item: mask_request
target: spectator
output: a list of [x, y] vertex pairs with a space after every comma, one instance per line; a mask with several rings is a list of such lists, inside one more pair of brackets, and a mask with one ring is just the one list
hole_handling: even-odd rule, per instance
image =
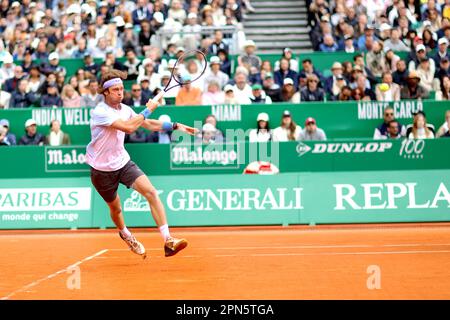
[[369, 88], [377, 83], [377, 79], [376, 78], [368, 67], [366, 67], [364, 60], [364, 58], [362, 54], [358, 54], [354, 56], [354, 59], [355, 69], [358, 65], [361, 69], [362, 73], [366, 76], [370, 83], [370, 84]]
[[338, 50], [338, 46], [334, 39], [332, 35], [328, 34], [326, 34], [323, 39], [323, 44], [322, 42], [319, 46], [319, 50], [323, 52], [335, 52]]
[[84, 55], [84, 70], [91, 73], [92, 75], [96, 76], [100, 70], [100, 66], [94, 62], [93, 58], [90, 52], [86, 52]]
[[200, 40], [201, 40], [201, 32], [202, 28], [198, 23], [198, 18], [196, 13], [192, 12], [190, 12], [187, 16], [186, 23], [183, 27], [183, 42], [189, 50], [197, 48]]
[[217, 128], [217, 120], [215, 116], [211, 114], [207, 116], [204, 121], [204, 124], [211, 124], [215, 129], [214, 141], [218, 143], [222, 143], [224, 140], [224, 136], [222, 132], [222, 131]]
[[127, 67], [116, 59], [115, 53], [114, 50], [110, 49], [109, 48], [106, 52], [106, 58], [105, 64], [110, 67], [117, 70], [126, 71], [127, 69]]
[[406, 86], [402, 87], [401, 92], [401, 99], [424, 99], [428, 98], [429, 94], [427, 90], [423, 87], [420, 84], [421, 79], [415, 71], [411, 71], [408, 76], [407, 78], [407, 82]]
[[435, 74], [435, 78], [442, 81], [442, 78], [450, 75], [450, 63], [448, 58], [445, 57], [440, 60], [440, 62], [439, 69], [437, 70]]
[[68, 84], [63, 87], [61, 94], [61, 98], [63, 103], [63, 107], [77, 108], [81, 107], [81, 104], [82, 100], [80, 94], [76, 91], [72, 85]]
[[37, 132], [37, 128], [36, 121], [32, 119], [28, 119], [25, 123], [25, 127], [26, 133], [24, 136], [22, 136], [19, 142], [19, 145], [37, 145], [41, 146], [44, 145], [45, 139], [45, 138], [42, 134]]
[[332, 100], [337, 101], [349, 101], [353, 100], [352, 93], [352, 89], [348, 86], [346, 85], [341, 88], [341, 91], [338, 96], [334, 96], [333, 95]]
[[136, 107], [145, 106], [148, 100], [145, 100], [145, 98], [142, 94], [142, 90], [140, 85], [134, 82], [131, 88], [131, 96], [127, 99], [123, 99], [123, 103], [131, 107]]
[[17, 86], [20, 80], [24, 78], [25, 78], [22, 68], [20, 65], [18, 65], [14, 67], [14, 76], [11, 78], [7, 79], [4, 83], [3, 87], [6, 92], [13, 93], [17, 88]]
[[36, 100], [36, 96], [32, 93], [27, 93], [28, 80], [24, 79], [20, 79], [17, 88], [12, 94], [10, 102], [10, 108], [27, 108], [32, 106]]
[[[289, 69], [295, 72], [298, 72], [299, 70], [298, 62], [294, 57], [293, 59], [293, 54], [292, 49], [291, 49], [287, 47], [283, 49], [283, 51], [282, 58], [286, 58], [288, 60], [289, 64]], [[275, 62], [274, 71], [278, 71], [280, 68], [280, 60], [279, 60]]]
[[372, 24], [367, 24], [364, 29], [364, 35], [362, 35], [359, 37], [357, 45], [360, 51], [366, 51], [370, 48], [367, 48], [367, 40], [368, 38], [374, 41], [378, 41], [380, 40], [376, 37], [374, 32], [375, 28]]
[[[148, 136], [147, 141], [151, 143], [168, 144], [170, 144], [172, 140], [172, 131], [154, 131]], [[171, 122], [171, 118], [167, 115], [163, 114], [163, 115], [159, 116], [158, 120], [164, 122]]]
[[347, 61], [346, 61], [342, 63], [343, 70], [343, 74], [342, 74], [347, 83], [353, 82], [354, 81], [353, 76], [353, 66], [351, 62]]
[[400, 62], [400, 57], [394, 53], [394, 52], [391, 48], [387, 47], [384, 47], [385, 56], [385, 60], [384, 65], [385, 66], [384, 71], [388, 71], [392, 73], [396, 71], [397, 69], [397, 64], [399, 60]]
[[273, 130], [272, 137], [273, 141], [281, 141], [279, 142], [288, 141], [295, 141], [299, 139], [300, 134], [302, 130], [301, 127], [296, 124], [292, 118], [289, 110], [285, 110], [282, 116], [282, 120], [280, 126]]
[[235, 82], [235, 84], [233, 87], [234, 96], [238, 104], [250, 104], [252, 103], [250, 99], [252, 95], [252, 90], [250, 86], [247, 82], [247, 74], [243, 71], [238, 70], [240, 71], [237, 71], [234, 78]]
[[279, 86], [283, 86], [284, 81], [287, 77], [288, 78], [292, 79], [294, 87], [294, 91], [298, 86], [298, 80], [299, 78], [298, 73], [290, 69], [289, 60], [285, 58], [281, 58], [280, 63], [280, 69], [274, 73], [274, 77], [275, 83], [279, 85]]
[[412, 129], [408, 136], [408, 139], [433, 139], [434, 137], [433, 131], [427, 126], [426, 118], [424, 113], [422, 112], [418, 112], [414, 117], [414, 119]]
[[[381, 124], [376, 128], [375, 129], [373, 139], [387, 139], [388, 133], [388, 126], [390, 122], [395, 120], [394, 110], [392, 107], [388, 107], [384, 109], [383, 118], [384, 116], [384, 122]], [[405, 136], [406, 132], [406, 128], [404, 126], [400, 125], [400, 129], [399, 131], [402, 136]]]
[[183, 83], [185, 84], [180, 88], [176, 97], [175, 104], [178, 106], [191, 105], [195, 106], [196, 105], [202, 105], [202, 90], [191, 85], [191, 80], [192, 80], [191, 76], [186, 74], [182, 76]]
[[219, 50], [223, 50], [227, 52], [229, 51], [229, 47], [228, 46], [223, 40], [223, 34], [221, 30], [216, 30], [214, 33], [214, 39], [210, 46], [209, 47], [209, 54], [217, 56], [219, 51]]
[[205, 123], [202, 128], [202, 130], [200, 134], [196, 136], [196, 143], [209, 144], [211, 144], [216, 143], [215, 139], [216, 133], [216, 129], [213, 125], [209, 123]]
[[209, 72], [206, 76], [205, 79], [205, 83], [207, 84], [212, 81], [216, 81], [219, 85], [219, 89], [223, 88], [229, 81], [229, 76], [225, 73], [220, 70], [221, 62], [219, 57], [215, 56], [214, 56], [210, 58], [210, 68]]
[[5, 140], [6, 136], [6, 129], [0, 126], [0, 147], [3, 146], [9, 146]]
[[253, 40], [247, 40], [244, 45], [244, 54], [239, 56], [238, 59], [238, 65], [241, 66], [249, 65], [250, 67], [254, 67], [259, 70], [261, 66], [261, 59], [256, 55], [255, 54], [256, 46]]
[[306, 78], [311, 75], [316, 75], [319, 80], [319, 86], [321, 86], [322, 76], [322, 75], [319, 71], [315, 69], [310, 59], [304, 59], [302, 62], [302, 66], [304, 68], [300, 71], [299, 76], [299, 83], [300, 87], [302, 87], [306, 85]]
[[377, 99], [373, 90], [367, 88], [366, 84], [366, 80], [367, 80], [366, 76], [362, 74], [361, 74], [357, 76], [356, 81], [356, 86], [355, 90], [359, 91], [359, 95], [360, 99], [355, 98], [355, 100], [373, 101]]
[[281, 91], [280, 97], [282, 102], [298, 103], [299, 103], [298, 98], [297, 96], [297, 102], [295, 100], [295, 95], [296, 91], [294, 85], [294, 81], [290, 78], [285, 78], [283, 84]]
[[450, 55], [448, 52], [448, 39], [444, 38], [440, 38], [438, 42], [438, 49], [433, 58], [435, 62], [435, 65], [440, 65], [441, 60], [444, 58], [449, 59], [450, 61]]
[[262, 90], [262, 86], [259, 84], [254, 84], [252, 87], [252, 95], [250, 98], [252, 104], [272, 104], [272, 101], [269, 95], [268, 97], [265, 92]]
[[[300, 97], [299, 102], [308, 102], [325, 101], [325, 93], [323, 89], [318, 87], [319, 82], [319, 78], [314, 74], [307, 76], [307, 79], [306, 86], [301, 89], [301, 91], [296, 93], [296, 96], [298, 93]], [[296, 100], [298, 99], [293, 99]]]
[[313, 117], [308, 117], [305, 122], [305, 126], [303, 130], [300, 132], [299, 136], [299, 140], [302, 141], [308, 141], [312, 140], [319, 141], [323, 141], [327, 140], [325, 132], [320, 128], [317, 127], [316, 121]]
[[380, 139], [400, 139], [403, 137], [401, 133], [401, 129], [399, 129], [403, 127], [397, 120], [392, 120], [387, 123], [387, 129], [386, 127], [387, 133], [387, 134], [380, 137]]
[[395, 52], [401, 52], [401, 51], [405, 52], [409, 52], [410, 48], [401, 40], [401, 33], [399, 29], [398, 28], [394, 28], [391, 32], [390, 38], [384, 41], [384, 46], [389, 48], [393, 50]]
[[231, 75], [231, 62], [229, 59], [229, 57], [227, 51], [220, 49], [219, 48], [217, 55], [220, 59], [221, 61], [221, 65], [220, 70], [229, 76]]
[[141, 63], [141, 62], [136, 56], [136, 54], [133, 49], [128, 49], [126, 53], [126, 56], [127, 60], [123, 64], [126, 69], [127, 73], [128, 73], [127, 80], [136, 80], [139, 74], [138, 69]]
[[450, 76], [448, 75], [446, 75], [441, 78], [441, 88], [440, 90], [436, 92], [436, 97], [434, 98], [438, 101], [446, 100], [450, 100]]
[[339, 94], [339, 88], [337, 85], [337, 80], [338, 76], [342, 76], [343, 72], [343, 68], [341, 64], [342, 63], [336, 62], [332, 64], [331, 72], [332, 70], [332, 75], [326, 79], [325, 84], [325, 89], [327, 93], [331, 95], [336, 96]]
[[[382, 76], [382, 84], [376, 86], [376, 99], [379, 101], [399, 101], [400, 99], [400, 91], [401, 89], [399, 85], [393, 82], [393, 78], [391, 73], [389, 72], [384, 72]], [[387, 85], [389, 89], [385, 90], [384, 90], [383, 86]], [[380, 87], [381, 85], [384, 85], [380, 88]]]
[[59, 97], [58, 92], [57, 85], [54, 83], [50, 83], [47, 87], [47, 93], [41, 96], [41, 99], [40, 106], [45, 108], [56, 107], [62, 107], [63, 105], [62, 99]]
[[150, 90], [150, 79], [147, 77], [143, 77], [140, 79], [141, 93], [144, 100], [145, 101], [147, 101], [152, 98], [152, 90]]
[[35, 64], [33, 61], [32, 55], [32, 51], [30, 49], [26, 49], [24, 55], [24, 59], [22, 63], [22, 68], [24, 73], [28, 74], [30, 71], [31, 67], [35, 65]]
[[182, 24], [183, 24], [186, 19], [186, 12], [184, 9], [180, 0], [173, 0], [171, 6], [171, 7], [168, 12], [168, 18], [170, 18]]
[[11, 94], [7, 92], [2, 89], [2, 85], [0, 82], [0, 109], [8, 109], [10, 104], [11, 96]]
[[202, 104], [205, 105], [219, 105], [224, 103], [225, 99], [225, 94], [222, 90], [221, 92], [219, 84], [216, 80], [212, 79], [207, 82], [207, 91], [203, 93], [202, 98]]
[[272, 138], [272, 134], [270, 128], [269, 121], [269, 117], [267, 113], [263, 112], [264, 113], [259, 113], [257, 117], [257, 127], [256, 129], [252, 129], [249, 134], [249, 142], [253, 143], [254, 142], [267, 142], [271, 140]]
[[161, 75], [156, 72], [155, 69], [155, 64], [153, 60], [149, 58], [147, 58], [142, 61], [142, 63], [139, 67], [139, 75], [137, 79], [137, 82], [141, 82], [144, 77], [148, 78], [149, 84], [149, 90], [153, 92], [156, 88], [160, 86], [161, 80]]
[[70, 136], [62, 131], [61, 128], [60, 122], [57, 120], [52, 120], [51, 122], [49, 134], [46, 137], [45, 144], [48, 145], [53, 146], [70, 145], [71, 143]]
[[13, 133], [9, 132], [9, 122], [7, 119], [4, 119], [0, 120], [0, 129], [2, 128], [4, 129], [4, 133], [3, 142], [5, 145], [12, 146], [17, 144], [16, 140], [16, 136]]
[[343, 51], [345, 51], [347, 53], [354, 53], [357, 49], [357, 47], [355, 45], [354, 36], [350, 34], [344, 36], [344, 40]]
[[151, 20], [152, 15], [149, 9], [147, 0], [137, 0], [136, 3], [136, 8], [132, 13], [132, 20], [134, 25], [139, 25], [142, 21], [146, 21]]
[[13, 62], [13, 57], [8, 52], [3, 58], [3, 63], [1, 67], [0, 68], [0, 84], [4, 84], [6, 80], [11, 78], [14, 77], [15, 64]]
[[424, 58], [420, 61], [420, 65], [417, 67], [416, 72], [418, 76], [420, 79], [421, 86], [422, 86], [428, 91], [434, 91], [439, 89], [439, 81], [436, 79], [434, 79], [435, 71], [430, 68], [430, 60], [433, 61], [432, 59]]
[[54, 73], [63, 72], [66, 76], [66, 71], [65, 67], [59, 65], [59, 54], [55, 52], [52, 52], [48, 57], [48, 63], [45, 62], [41, 64], [40, 70], [43, 74], [47, 75], [50, 73]]
[[132, 23], [126, 23], [124, 27], [124, 31], [122, 35], [120, 35], [120, 39], [122, 44], [122, 48], [125, 52], [129, 49], [134, 49], [137, 53], [141, 54], [142, 53], [142, 49], [139, 45], [139, 40], [138, 36], [139, 35], [134, 32], [134, 27]]
[[402, 87], [407, 85], [407, 80], [409, 72], [408, 71], [406, 67], [406, 64], [404, 60], [399, 60], [397, 63], [397, 70], [392, 74], [393, 78], [393, 82], [397, 84]]
[[104, 101], [104, 97], [102, 94], [98, 94], [98, 90], [99, 84], [97, 79], [95, 78], [94, 78], [89, 80], [88, 88], [88, 92], [83, 95], [82, 96], [82, 106], [85, 107], [90, 107], [94, 108], [98, 104]]
[[409, 62], [408, 69], [410, 72], [416, 70], [421, 62], [421, 61], [426, 59], [430, 60], [429, 63], [430, 72], [434, 73], [436, 68], [435, 67], [435, 63], [433, 59], [427, 57], [426, 49], [424, 45], [423, 44], [419, 44], [416, 48], [416, 57]]
[[449, 138], [450, 136], [450, 130], [449, 132], [450, 124], [450, 110], [447, 110], [445, 114], [445, 120], [444, 124], [440, 127], [436, 135], [437, 138], [442, 138], [444, 137]]
[[27, 91], [36, 94], [38, 94], [40, 88], [45, 81], [45, 76], [40, 73], [39, 67], [35, 66], [31, 66], [30, 72], [27, 78], [28, 82], [28, 84]]
[[280, 102], [281, 100], [280, 93], [281, 95], [281, 89], [279, 85], [274, 82], [273, 75], [272, 73], [266, 73], [265, 78], [263, 81], [263, 89], [268, 96], [270, 97], [273, 102]]
[[234, 94], [234, 86], [233, 86], [229, 84], [224, 87], [224, 91], [225, 95], [224, 102], [225, 104], [229, 104], [233, 105], [234, 104], [238, 104], [238, 102]]

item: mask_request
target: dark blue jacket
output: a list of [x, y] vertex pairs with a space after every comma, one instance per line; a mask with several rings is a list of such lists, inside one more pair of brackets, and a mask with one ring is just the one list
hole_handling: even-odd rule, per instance
[[26, 108], [31, 107], [34, 102], [36, 101], [36, 97], [33, 93], [29, 93], [23, 94], [15, 90], [12, 94], [10, 102], [10, 108]]
[[58, 95], [54, 95], [44, 94], [43, 96], [42, 94], [41, 100], [40, 107], [54, 107], [52, 106], [62, 107], [63, 103], [62, 104], [62, 100]]
[[280, 70], [276, 71], [274, 74], [274, 80], [281, 88], [283, 85], [284, 79], [289, 78], [291, 78], [292, 79], [294, 83], [294, 87], [296, 90], [297, 92], [298, 88], [298, 84], [299, 78], [298, 73], [294, 71], [289, 69], [286, 73], [284, 73]]

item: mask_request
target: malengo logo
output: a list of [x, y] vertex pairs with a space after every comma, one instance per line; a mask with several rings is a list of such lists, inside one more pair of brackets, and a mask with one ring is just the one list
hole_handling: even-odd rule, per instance
[[171, 160], [171, 164], [175, 166], [183, 166], [183, 165], [192, 167], [192, 165], [206, 165], [210, 168], [214, 165], [220, 168], [238, 165], [239, 149], [238, 145], [231, 144], [211, 145], [180, 145], [171, 145], [171, 150], [170, 154]]
[[14, 188], [0, 189], [0, 211], [4, 212], [21, 211], [34, 211], [53, 210], [62, 211], [85, 210], [90, 210], [91, 204], [91, 188], [81, 188]]
[[390, 142], [373, 142], [365, 143], [361, 142], [343, 143], [316, 143], [313, 148], [307, 145], [300, 141], [296, 148], [297, 153], [302, 156], [312, 150], [312, 153], [320, 154], [325, 153], [365, 153], [384, 152], [387, 150], [391, 149], [393, 144]]
[[45, 156], [46, 172], [73, 172], [88, 171], [89, 167], [85, 164], [86, 162], [86, 147], [66, 146], [62, 146], [60, 147], [45, 147]]

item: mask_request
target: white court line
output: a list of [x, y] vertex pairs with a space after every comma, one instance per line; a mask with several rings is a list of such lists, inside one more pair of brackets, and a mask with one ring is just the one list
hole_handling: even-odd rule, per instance
[[107, 252], [108, 250], [109, 249], [105, 249], [98, 252], [93, 255], [87, 257], [69, 266], [43, 278], [42, 278], [22, 287], [19, 289], [14, 291], [8, 295], [1, 298], [0, 299], [1, 300], [7, 300], [9, 299], [18, 293], [23, 292], [37, 285], [46, 280], [52, 279], [53, 278], [60, 274], [65, 273], [72, 268], [78, 266], [83, 263], [103, 254]]
[[333, 256], [334, 255], [372, 255], [395, 254], [420, 254], [443, 253], [450, 253], [450, 250], [431, 250], [427, 251], [377, 251], [369, 252], [371, 251], [363, 252], [345, 252], [311, 253], [284, 253], [276, 254], [278, 253], [270, 254], [250, 254], [255, 257], [258, 256], [260, 257], [265, 256], [310, 256], [329, 255]]

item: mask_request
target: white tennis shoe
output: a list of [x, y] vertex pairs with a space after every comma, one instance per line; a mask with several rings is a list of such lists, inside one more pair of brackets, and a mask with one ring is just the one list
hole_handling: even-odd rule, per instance
[[141, 255], [143, 258], [144, 260], [146, 257], [146, 251], [144, 246], [138, 241], [136, 239], [133, 235], [131, 235], [128, 237], [124, 237], [120, 231], [119, 234], [122, 240], [127, 243], [127, 244], [132, 252], [136, 254]]

